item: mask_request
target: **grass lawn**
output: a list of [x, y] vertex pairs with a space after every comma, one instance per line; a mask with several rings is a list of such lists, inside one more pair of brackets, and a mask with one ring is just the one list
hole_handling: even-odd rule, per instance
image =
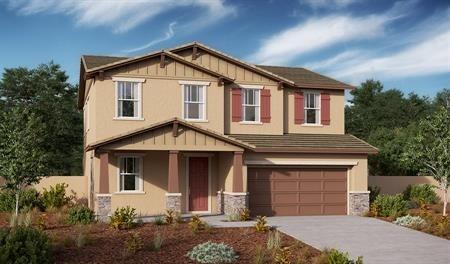
[[[169, 263], [195, 263], [186, 257], [186, 253], [198, 244], [209, 241], [216, 242], [222, 242], [232, 247], [237, 253], [239, 257], [237, 263], [254, 263], [256, 255], [265, 255], [267, 262], [259, 263], [274, 263], [272, 253], [266, 247], [269, 232], [258, 232], [253, 228], [207, 228], [195, 234], [189, 228], [187, 223], [182, 223], [171, 225], [156, 225], [152, 223], [139, 224], [134, 228], [127, 230], [116, 230], [103, 223], [99, 223], [82, 226], [72, 226], [64, 223], [62, 215], [57, 212], [44, 214], [35, 212], [33, 218], [33, 225], [39, 226], [39, 222], [45, 219], [45, 227], [41, 226], [50, 238], [54, 250], [53, 256], [56, 263]], [[288, 259], [293, 263], [314, 263], [316, 258], [320, 255], [320, 251], [289, 236], [281, 234], [282, 247], [288, 247]], [[159, 235], [164, 241], [160, 249], [156, 249], [153, 245], [154, 238]], [[4, 227], [8, 225], [8, 214], [3, 214], [0, 220], [0, 225]]]

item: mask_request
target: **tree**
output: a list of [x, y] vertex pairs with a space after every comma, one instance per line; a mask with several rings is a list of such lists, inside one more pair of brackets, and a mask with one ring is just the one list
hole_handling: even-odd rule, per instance
[[79, 175], [82, 171], [83, 139], [83, 128], [82, 115], [78, 110], [76, 106], [77, 96], [77, 87], [68, 83], [68, 77], [65, 72], [61, 70], [59, 65], [50, 62], [31, 69], [22, 67], [9, 69], [5, 69], [0, 84], [0, 111], [5, 111], [17, 107], [28, 110], [41, 120], [40, 127], [47, 129], [44, 138], [44, 143], [49, 165], [50, 173], [54, 175]]
[[420, 164], [422, 172], [431, 174], [435, 180], [439, 183], [439, 188], [443, 193], [444, 202], [443, 215], [446, 216], [447, 199], [447, 194], [450, 183], [450, 115], [449, 110], [442, 106], [434, 113], [434, 114], [420, 121], [418, 129], [418, 134], [411, 141], [405, 151], [403, 159], [410, 164]]
[[16, 199], [15, 214], [18, 214], [19, 207], [20, 191], [27, 186], [38, 182], [47, 172], [48, 165], [47, 163], [48, 157], [44, 142], [46, 133], [45, 126], [42, 126], [42, 120], [29, 110], [17, 107], [0, 113], [0, 176], [4, 178], [5, 182], [3, 187], [11, 190], [15, 193]]

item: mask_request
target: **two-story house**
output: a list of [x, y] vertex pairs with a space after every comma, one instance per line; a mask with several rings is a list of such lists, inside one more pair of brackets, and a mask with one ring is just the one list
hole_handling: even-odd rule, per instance
[[85, 153], [84, 158], [84, 171], [89, 187], [89, 203], [100, 216], [106, 216], [116, 208], [129, 205], [142, 215], [162, 214], [167, 208], [186, 213], [219, 213], [232, 214], [247, 206], [253, 215], [332, 215], [360, 214], [369, 208], [367, 156], [378, 150], [344, 131], [345, 91], [354, 87], [302, 68], [253, 65], [196, 42], [177, 47], [131, 58], [96, 56], [81, 56], [79, 106], [84, 112]]

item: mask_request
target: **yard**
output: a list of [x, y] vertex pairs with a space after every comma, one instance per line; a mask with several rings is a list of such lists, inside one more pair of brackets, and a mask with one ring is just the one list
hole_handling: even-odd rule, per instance
[[[273, 257], [267, 247], [267, 243], [270, 232], [258, 232], [254, 227], [238, 228], [219, 228], [205, 227], [194, 233], [187, 222], [176, 223], [172, 224], [136, 223], [133, 228], [120, 230], [103, 223], [95, 223], [87, 225], [70, 225], [65, 223], [62, 211], [47, 213], [33, 211], [32, 225], [42, 229], [44, 233], [48, 235], [53, 249], [53, 260], [57, 263], [190, 263], [196, 263], [185, 256], [196, 245], [209, 241], [225, 244], [232, 247], [238, 256], [238, 263], [272, 263]], [[285, 258], [293, 263], [312, 263], [319, 260], [320, 251], [280, 232], [281, 242], [281, 247], [289, 247]], [[1, 216], [1, 228], [7, 227], [10, 215], [4, 212]], [[159, 249], [155, 244], [156, 240], [163, 241]], [[255, 262], [258, 257], [267, 261]]]

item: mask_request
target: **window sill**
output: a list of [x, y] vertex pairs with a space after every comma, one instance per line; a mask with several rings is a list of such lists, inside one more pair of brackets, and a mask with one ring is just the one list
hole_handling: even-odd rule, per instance
[[209, 123], [209, 120], [193, 119], [184, 119], [185, 121], [195, 123]]
[[264, 124], [262, 122], [250, 121], [243, 121], [239, 122], [239, 124], [246, 125], [260, 125]]
[[126, 117], [114, 117], [113, 120], [124, 121], [142, 121], [146, 120], [144, 118], [140, 118]]
[[143, 191], [118, 191], [120, 192], [115, 192], [114, 195], [142, 195], [147, 193]]
[[321, 124], [301, 124], [301, 126], [308, 127], [323, 127], [323, 125]]

